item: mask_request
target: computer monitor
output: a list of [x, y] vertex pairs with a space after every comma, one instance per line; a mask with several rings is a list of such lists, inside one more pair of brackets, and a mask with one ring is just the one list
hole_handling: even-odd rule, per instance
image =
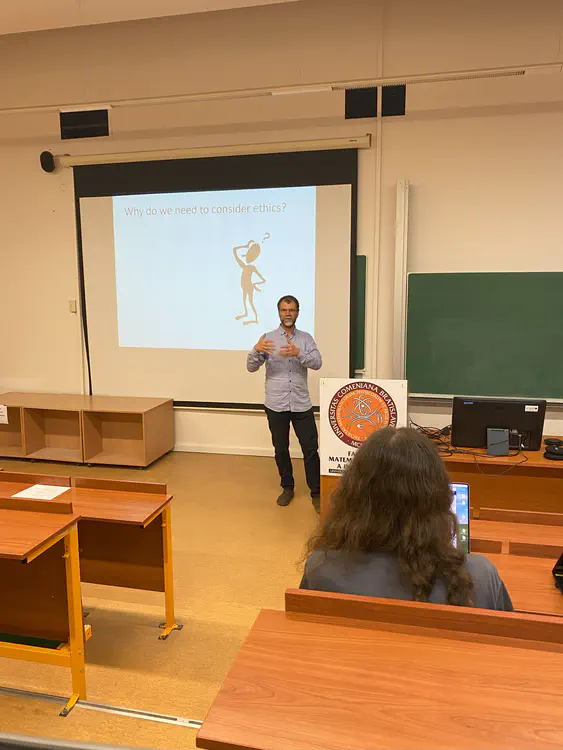
[[458, 447], [483, 448], [487, 447], [487, 428], [508, 429], [510, 449], [540, 450], [541, 446], [546, 406], [546, 401], [539, 399], [485, 398], [455, 397], [453, 403], [451, 445]]
[[454, 541], [455, 546], [462, 549], [467, 555], [470, 550], [470, 542], [469, 519], [470, 514], [469, 493], [469, 485], [465, 483], [452, 483], [450, 486], [452, 493], [452, 503], [451, 508], [457, 517], [458, 527], [457, 537]]

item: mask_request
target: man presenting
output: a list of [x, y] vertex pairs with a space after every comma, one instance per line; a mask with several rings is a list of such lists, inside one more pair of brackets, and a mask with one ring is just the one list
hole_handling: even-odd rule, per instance
[[311, 335], [296, 328], [295, 324], [299, 314], [299, 302], [294, 296], [283, 296], [278, 303], [278, 312], [281, 325], [276, 329], [263, 335], [247, 356], [247, 370], [254, 373], [266, 362], [265, 399], [265, 409], [275, 451], [275, 458], [281, 481], [282, 492], [276, 502], [281, 506], [287, 506], [294, 497], [294, 479], [289, 450], [289, 428], [292, 423], [303, 453], [306, 477], [315, 509], [319, 512], [320, 498], [320, 463], [318, 453], [318, 435], [307, 383], [307, 369], [319, 370], [322, 365], [322, 357]]

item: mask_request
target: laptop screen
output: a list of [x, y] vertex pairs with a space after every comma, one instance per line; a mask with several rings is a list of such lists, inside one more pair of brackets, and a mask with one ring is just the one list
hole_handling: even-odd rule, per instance
[[461, 548], [468, 554], [470, 550], [469, 517], [469, 485], [465, 483], [453, 483], [450, 485], [452, 492], [452, 511], [456, 514], [458, 523], [458, 535], [454, 545]]

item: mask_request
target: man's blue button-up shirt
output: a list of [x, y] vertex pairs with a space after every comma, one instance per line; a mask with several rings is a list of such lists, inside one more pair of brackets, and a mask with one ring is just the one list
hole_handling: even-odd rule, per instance
[[322, 358], [314, 340], [310, 334], [295, 328], [289, 340], [301, 351], [297, 357], [282, 357], [279, 352], [280, 348], [287, 345], [288, 340], [282, 325], [266, 334], [266, 339], [270, 339], [274, 342], [276, 349], [272, 354], [259, 353], [252, 349], [247, 355], [247, 371], [256, 372], [265, 362], [266, 366], [265, 395], [265, 407], [277, 412], [287, 411], [296, 412], [304, 412], [312, 408], [307, 381], [307, 369], [319, 370], [322, 365]]

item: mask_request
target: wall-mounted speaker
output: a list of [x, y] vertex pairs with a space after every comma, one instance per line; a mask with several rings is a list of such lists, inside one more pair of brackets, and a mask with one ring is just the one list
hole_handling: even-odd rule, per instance
[[54, 155], [49, 151], [43, 151], [40, 155], [40, 161], [41, 167], [45, 172], [50, 173], [54, 172], [56, 167]]
[[406, 85], [401, 84], [399, 85], [388, 85], [382, 87], [382, 117], [395, 116], [401, 116], [405, 115], [406, 107]]
[[62, 111], [59, 113], [60, 125], [60, 135], [62, 140], [109, 136], [109, 109], [103, 109], [76, 111]]
[[346, 89], [345, 94], [345, 119], [370, 118], [377, 117], [377, 87], [365, 87], [363, 88]]

